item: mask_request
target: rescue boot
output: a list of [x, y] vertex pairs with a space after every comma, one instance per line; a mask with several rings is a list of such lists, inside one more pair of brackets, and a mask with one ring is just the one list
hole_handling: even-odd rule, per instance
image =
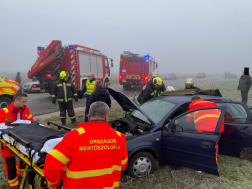
[[76, 124], [76, 118], [72, 118], [71, 121], [73, 124]]
[[66, 125], [66, 118], [61, 118], [62, 125]]

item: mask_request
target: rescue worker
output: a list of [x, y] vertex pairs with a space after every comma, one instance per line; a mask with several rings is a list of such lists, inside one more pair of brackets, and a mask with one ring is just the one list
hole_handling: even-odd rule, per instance
[[48, 182], [50, 188], [56, 188], [60, 183], [62, 177], [63, 187], [64, 189], [81, 188], [99, 189], [104, 188], [118, 188], [120, 180], [121, 172], [125, 169], [128, 160], [125, 135], [115, 130], [108, 124], [110, 111], [108, 106], [106, 103], [97, 101], [91, 105], [88, 117], [90, 122], [79, 124], [76, 130], [73, 130], [66, 134], [62, 141], [46, 156], [44, 168], [44, 175]]
[[111, 101], [109, 93], [107, 90], [107, 89], [102, 86], [102, 82], [101, 81], [97, 81], [96, 84], [96, 88], [94, 92], [92, 93], [88, 102], [88, 105], [86, 109], [86, 113], [88, 114], [90, 107], [90, 106], [93, 102], [100, 101], [104, 102], [105, 103], [109, 106], [110, 109], [111, 107]]
[[159, 77], [157, 77], [155, 78], [154, 79], [149, 81], [142, 89], [142, 90], [139, 95], [136, 101], [136, 103], [139, 107], [140, 106], [147, 101], [159, 95], [156, 92], [158, 88], [158, 87], [162, 87], [162, 83], [163, 83], [162, 79]]
[[[13, 102], [6, 108], [0, 109], [0, 123], [4, 123], [7, 124], [15, 121], [19, 119], [33, 121], [33, 117], [30, 112], [27, 106], [26, 105], [28, 98], [27, 94], [21, 93], [16, 93], [13, 98]], [[21, 176], [22, 172], [24, 171], [25, 165], [24, 163], [19, 163], [16, 167], [16, 161], [15, 156], [10, 150], [5, 147], [6, 144], [2, 144], [1, 147], [1, 153], [4, 163], [4, 165], [7, 177], [7, 180], [11, 188], [18, 188], [19, 182], [18, 177]]]
[[17, 72], [17, 74], [15, 78], [15, 81], [20, 84], [21, 84], [21, 79], [20, 72]]
[[[195, 130], [198, 132], [214, 132], [221, 113], [219, 109], [207, 109], [209, 110], [205, 110], [197, 111], [187, 115], [186, 118], [189, 123], [194, 122], [195, 124]], [[190, 103], [188, 110], [189, 111], [200, 108], [209, 107], [217, 107], [219, 106], [215, 103], [210, 101], [202, 100], [201, 100], [199, 96], [195, 96], [191, 99], [192, 101], [192, 103]], [[218, 139], [216, 143], [216, 162], [219, 162], [217, 161], [218, 147], [218, 142], [222, 132], [224, 131], [224, 120], [222, 120], [222, 123], [220, 129], [220, 134]]]
[[87, 110], [88, 104], [89, 99], [92, 93], [95, 91], [96, 87], [96, 78], [95, 78], [93, 73], [89, 73], [88, 76], [88, 80], [86, 80], [86, 84], [83, 88], [80, 95], [80, 97], [81, 99], [83, 95], [85, 92], [86, 100], [86, 105], [85, 118], [85, 122], [89, 121], [88, 120], [88, 117], [86, 115], [88, 114]]
[[57, 98], [59, 106], [60, 112], [60, 116], [62, 124], [62, 125], [66, 125], [66, 109], [72, 123], [76, 123], [76, 119], [74, 110], [73, 108], [72, 97], [74, 97], [76, 102], [78, 101], [78, 96], [75, 87], [71, 81], [69, 81], [69, 75], [67, 72], [63, 71], [61, 71], [60, 74], [60, 80], [57, 80], [54, 84], [52, 91], [52, 103], [56, 105], [56, 98]]
[[242, 91], [241, 92], [242, 102], [246, 104], [247, 104], [248, 97], [248, 93], [251, 87], [252, 81], [251, 76], [249, 74], [249, 69], [250, 68], [246, 67], [245, 66], [243, 74], [240, 78], [238, 88], [238, 90]]
[[[161, 92], [166, 91], [166, 86], [165, 88], [164, 82], [162, 82], [162, 86], [158, 88], [158, 91], [157, 92], [159, 97], [161, 94]], [[154, 70], [151, 74], [151, 80], [153, 81], [154, 78], [159, 77], [158, 73], [155, 71]]]
[[187, 78], [189, 79], [186, 79], [185, 85], [185, 89], [195, 89], [199, 91], [201, 90], [201, 89], [195, 86], [194, 87], [194, 82], [192, 78]]

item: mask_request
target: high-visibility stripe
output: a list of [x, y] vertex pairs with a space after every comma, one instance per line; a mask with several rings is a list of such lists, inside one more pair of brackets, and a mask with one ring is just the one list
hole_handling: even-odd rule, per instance
[[65, 117], [61, 117], [60, 115], [60, 118], [67, 118]]
[[57, 87], [62, 87], [62, 84], [57, 84]]
[[3, 108], [3, 109], [5, 112], [6, 113], [10, 112], [9, 111], [7, 108]]
[[206, 114], [206, 115], [199, 116], [198, 118], [194, 120], [194, 122], [198, 122], [200, 120], [204, 118], [211, 118], [209, 117], [215, 118], [213, 117], [218, 118], [219, 118], [219, 115], [210, 114]]
[[142, 106], [141, 105], [137, 99], [136, 101], [135, 101], [138, 106]]
[[64, 164], [68, 163], [70, 160], [63, 154], [59, 151], [55, 149], [53, 149], [49, 154], [51, 155], [59, 161]]
[[77, 118], [74, 116], [72, 117], [69, 118], [72, 119]]
[[74, 96], [77, 96], [77, 93], [74, 93]]
[[117, 131], [116, 132], [121, 138], [121, 133]]
[[9, 185], [10, 184], [14, 184], [12, 183], [16, 182], [17, 178], [18, 179], [17, 175], [14, 179], [10, 180], [8, 180]]
[[60, 102], [63, 102], [63, 99], [56, 99]]
[[66, 86], [71, 86], [71, 83], [67, 83]]
[[32, 114], [31, 114], [26, 118], [28, 119], [32, 118]]
[[18, 180], [14, 183], [10, 184], [10, 186], [17, 186], [18, 184]]
[[68, 178], [79, 179], [91, 177], [102, 176], [107, 174], [111, 174], [115, 171], [121, 171], [121, 166], [115, 165], [114, 165], [110, 168], [100, 169], [96, 170], [80, 171], [71, 171], [66, 167], [64, 167], [65, 172], [66, 170], [66, 175]]
[[126, 159], [121, 161], [121, 165], [125, 165], [123, 164], [127, 163], [128, 159], [128, 156]]
[[51, 185], [57, 184], [59, 181], [57, 181], [53, 183], [47, 180], [48, 184]]
[[84, 133], [85, 133], [85, 132], [84, 128], [80, 127], [81, 128], [76, 129], [79, 134], [80, 135]]
[[102, 189], [114, 189], [115, 187], [119, 187], [119, 182], [114, 182], [112, 187], [106, 187]]
[[10, 88], [2, 88], [5, 92], [10, 93], [14, 93], [14, 91]]
[[53, 98], [57, 97], [55, 95], [51, 95], [52, 99]]
[[64, 94], [65, 102], [67, 102], [67, 93], [66, 84], [67, 83], [63, 82], [63, 86]]

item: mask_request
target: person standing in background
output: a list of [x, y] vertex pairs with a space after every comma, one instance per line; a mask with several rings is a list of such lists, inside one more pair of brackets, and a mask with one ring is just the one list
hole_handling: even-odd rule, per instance
[[249, 74], [249, 69], [250, 68], [246, 67], [245, 66], [243, 74], [240, 78], [238, 88], [238, 90], [242, 91], [241, 92], [242, 102], [246, 104], [247, 104], [248, 97], [248, 93], [251, 87], [252, 81], [251, 76]]

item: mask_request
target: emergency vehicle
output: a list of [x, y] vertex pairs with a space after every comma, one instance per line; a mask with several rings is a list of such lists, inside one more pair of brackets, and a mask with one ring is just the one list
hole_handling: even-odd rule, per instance
[[124, 86], [122, 87], [127, 90], [131, 88], [131, 86], [137, 86], [141, 85], [143, 86], [149, 81], [151, 72], [152, 72], [158, 67], [158, 63], [154, 61], [156, 60], [155, 59], [148, 55], [146, 55], [142, 56], [138, 54], [134, 54], [129, 51], [124, 51], [120, 58], [119, 79], [119, 83]]
[[53, 40], [49, 45], [44, 47], [40, 46], [38, 48], [38, 56], [36, 61], [27, 74], [29, 79], [36, 78], [40, 83], [40, 88], [47, 90], [51, 94], [52, 87], [54, 82], [59, 78], [59, 73], [62, 71], [67, 71], [70, 75], [70, 79], [75, 86], [78, 92], [82, 89], [86, 83], [87, 77], [89, 73], [94, 73], [95, 79], [102, 81], [104, 86], [110, 85], [110, 68], [113, 67], [113, 59], [107, 58], [104, 54], [97, 50], [79, 45], [68, 45], [62, 46], [62, 42], [58, 40]]
[[14, 81], [10, 80], [0, 77], [0, 109], [7, 107], [11, 104], [13, 100], [13, 96], [21, 89], [20, 84]]

